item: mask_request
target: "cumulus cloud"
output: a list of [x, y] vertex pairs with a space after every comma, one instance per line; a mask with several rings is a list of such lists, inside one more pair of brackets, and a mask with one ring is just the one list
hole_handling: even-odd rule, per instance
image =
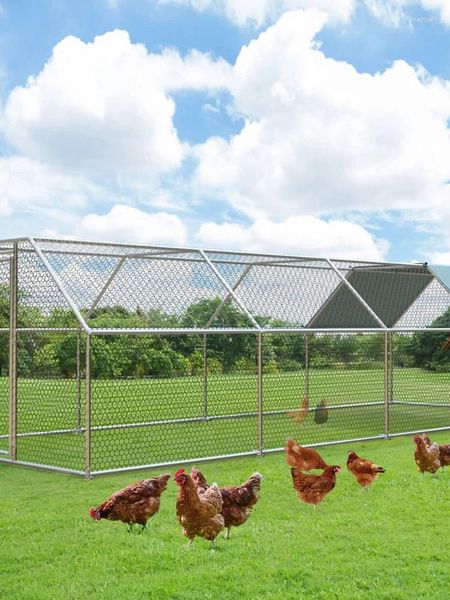
[[432, 253], [430, 257], [430, 261], [432, 264], [441, 265], [450, 265], [450, 250], [446, 252], [438, 252]]
[[159, 54], [150, 54], [142, 44], [133, 44], [126, 31], [113, 31], [97, 37], [90, 44], [70, 35], [56, 45], [49, 61], [36, 77], [30, 77], [26, 85], [13, 90], [8, 99], [4, 113], [4, 130], [8, 142], [24, 155], [63, 168], [82, 171], [96, 177], [111, 174], [120, 177], [138, 173], [149, 177], [163, 174], [180, 166], [184, 155], [184, 150], [173, 123], [175, 104], [169, 93], [181, 89], [200, 89], [214, 91], [226, 86], [230, 68], [226, 61], [213, 59], [195, 50], [183, 58], [176, 51], [166, 50]]
[[214, 137], [195, 149], [198, 158], [197, 181], [204, 190], [227, 199], [238, 209], [255, 218], [283, 219], [292, 214], [326, 215], [349, 210], [367, 211], [382, 210], [423, 210], [425, 198], [429, 208], [438, 211], [450, 201], [449, 188], [446, 183], [450, 178], [450, 139], [447, 121], [450, 117], [450, 83], [430, 77], [424, 70], [416, 69], [399, 60], [383, 72], [373, 75], [358, 72], [352, 65], [325, 56], [314, 39], [325, 22], [321, 13], [297, 11], [284, 15], [279, 21], [242, 49], [235, 64], [232, 88], [235, 111], [247, 119], [243, 130], [229, 139]]
[[88, 214], [81, 221], [79, 228], [80, 237], [96, 240], [109, 241], [119, 241], [132, 243], [181, 245], [186, 242], [187, 234], [186, 229], [180, 218], [175, 215], [164, 212], [149, 213], [130, 206], [117, 204], [106, 215], [94, 214]]
[[280, 222], [273, 221], [266, 219], [261, 219], [248, 226], [232, 223], [204, 223], [200, 228], [196, 236], [199, 242], [206, 247], [233, 248], [251, 252], [266, 252], [283, 253], [294, 255], [346, 258], [358, 258], [364, 260], [383, 260], [389, 244], [384, 240], [374, 239], [372, 235], [360, 225], [346, 221], [338, 220], [325, 220], [306, 215], [290, 217]]
[[61, 216], [71, 210], [79, 210], [86, 206], [90, 198], [101, 195], [99, 188], [83, 176], [73, 176], [51, 168], [46, 164], [23, 157], [14, 156], [6, 158], [0, 158], [0, 215], [7, 216], [17, 211], [26, 212], [42, 213], [55, 218], [57, 215]]

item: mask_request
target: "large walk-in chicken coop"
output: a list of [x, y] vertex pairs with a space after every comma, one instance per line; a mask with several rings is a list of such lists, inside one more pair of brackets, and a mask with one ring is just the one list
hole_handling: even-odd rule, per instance
[[101, 473], [219, 457], [254, 455], [280, 450], [289, 436], [306, 445], [388, 437], [412, 432], [450, 428], [450, 277], [445, 268], [433, 269], [424, 264], [397, 264], [160, 247], [25, 238], [0, 241], [0, 460], [90, 476]]

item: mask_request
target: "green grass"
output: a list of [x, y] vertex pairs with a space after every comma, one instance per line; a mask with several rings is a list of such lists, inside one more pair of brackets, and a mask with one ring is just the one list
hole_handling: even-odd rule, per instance
[[[97, 471], [139, 465], [218, 455], [256, 451], [258, 447], [257, 392], [256, 375], [210, 375], [208, 383], [208, 416], [248, 413], [248, 415], [226, 420], [210, 420], [196, 423], [160, 424], [144, 427], [97, 431], [92, 433], [92, 470]], [[331, 410], [327, 424], [316, 425], [312, 413], [302, 425], [296, 424], [287, 414], [265, 415], [263, 421], [264, 445], [266, 449], [282, 447], [287, 436], [301, 437], [304, 443], [315, 443], [380, 435], [384, 433], [384, 407], [378, 403], [384, 401], [384, 372], [380, 369], [312, 369], [310, 377], [311, 408], [325, 398], [330, 407], [350, 404], [350, 408]], [[97, 380], [92, 382], [92, 426], [99, 426], [200, 417], [202, 413], [202, 398], [203, 382], [199, 376], [175, 379]], [[390, 409], [390, 433], [443, 427], [450, 423], [450, 375], [428, 372], [418, 369], [396, 369], [393, 396], [395, 401], [413, 403], [408, 405], [394, 404]], [[76, 381], [59, 379], [35, 380], [20, 378], [18, 386], [18, 433], [76, 428]], [[78, 470], [84, 470], [84, 434], [69, 434], [18, 438], [18, 460], [53, 465]], [[298, 409], [304, 394], [304, 372], [269, 374], [264, 375], [264, 411]], [[4, 377], [0, 382], [0, 433], [7, 433], [7, 382]], [[7, 439], [0, 439], [0, 450], [7, 448]], [[369, 403], [369, 406], [353, 407], [357, 403]], [[80, 423], [84, 426], [84, 406]], [[419, 402], [427, 402], [430, 406], [421, 406]]]
[[[336, 489], [323, 501], [320, 512], [299, 502], [292, 488], [289, 470], [282, 454], [205, 463], [202, 468], [209, 480], [223, 485], [239, 483], [257, 469], [264, 475], [260, 500], [247, 524], [234, 530], [230, 542], [221, 535], [216, 553], [211, 553], [207, 542], [198, 537], [189, 551], [175, 518], [176, 486], [172, 480], [163, 496], [161, 510], [149, 523], [149, 532], [140, 536], [128, 534], [123, 524], [106, 522], [96, 523], [89, 519], [87, 510], [124, 485], [144, 475], [117, 474], [86, 481], [79, 478], [4, 465], [0, 465], [0, 595], [2, 600], [169, 599], [298, 599], [389, 600], [414, 598], [447, 599], [450, 582], [448, 551], [450, 540], [450, 468], [434, 477], [419, 474], [413, 460], [413, 445], [410, 438], [399, 439], [325, 447], [320, 451], [328, 462], [344, 465], [348, 447], [386, 466], [387, 471], [369, 490], [362, 492], [345, 468], [339, 475]], [[447, 433], [432, 436], [439, 441], [445, 441]], [[144, 472], [146, 476], [164, 471], [157, 469]]]

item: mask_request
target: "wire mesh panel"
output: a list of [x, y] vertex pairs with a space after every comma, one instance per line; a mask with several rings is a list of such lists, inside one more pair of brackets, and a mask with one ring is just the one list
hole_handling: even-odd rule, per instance
[[[91, 470], [95, 472], [140, 465], [155, 464], [202, 457], [253, 451], [257, 448], [257, 384], [255, 362], [255, 336], [242, 342], [243, 336], [210, 335], [206, 341], [203, 336], [133, 336], [93, 336], [92, 341], [91, 425]], [[229, 359], [233, 350], [236, 360]]]
[[264, 336], [264, 440], [265, 449], [283, 447], [287, 437], [292, 437], [304, 445], [366, 437], [380, 436], [384, 434], [384, 334], [303, 335], [293, 334], [288, 336], [280, 335]]
[[[0, 456], [2, 460], [14, 460], [90, 473], [216, 456], [254, 453], [282, 447], [289, 436], [307, 445], [422, 430], [449, 427], [449, 351], [444, 342], [449, 336], [450, 293], [444, 278], [439, 279], [427, 265], [402, 265], [230, 252], [26, 238], [15, 241], [0, 241]], [[441, 332], [418, 330], [431, 326]]]
[[21, 242], [19, 246], [18, 265], [18, 303], [17, 326], [21, 328], [62, 327], [76, 327], [78, 323], [66, 299], [39, 256], [28, 242]]
[[84, 387], [77, 378], [77, 333], [36, 332], [19, 332], [17, 341], [17, 460], [83, 471], [84, 465], [83, 455], [84, 441]]
[[389, 430], [391, 434], [413, 431], [424, 431], [428, 429], [450, 427], [450, 353], [444, 349], [448, 333], [419, 332], [408, 334], [393, 334], [393, 380], [392, 401], [389, 411]]

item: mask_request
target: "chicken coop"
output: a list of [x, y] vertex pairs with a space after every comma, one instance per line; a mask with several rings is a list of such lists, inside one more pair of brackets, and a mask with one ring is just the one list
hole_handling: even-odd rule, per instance
[[424, 431], [450, 429], [450, 270], [422, 264], [402, 264], [148, 246], [26, 238], [0, 241], [0, 461], [44, 468], [87, 476], [195, 460], [262, 454], [281, 450], [289, 436], [307, 446], [383, 438]]

